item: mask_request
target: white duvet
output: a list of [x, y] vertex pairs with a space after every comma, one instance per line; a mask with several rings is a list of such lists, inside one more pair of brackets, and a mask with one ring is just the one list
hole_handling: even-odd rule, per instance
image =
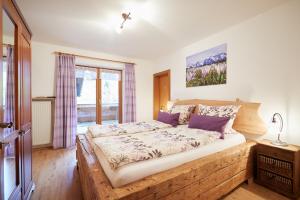
[[111, 183], [113, 187], [120, 187], [127, 184], [141, 179], [148, 176], [170, 169], [191, 161], [214, 153], [219, 152], [231, 147], [244, 143], [246, 140], [242, 134], [238, 133], [234, 133], [230, 134], [226, 134], [225, 139], [217, 139], [213, 142], [204, 146], [187, 151], [182, 152], [153, 159], [130, 163], [126, 165], [122, 166], [117, 169], [112, 169], [111, 165], [106, 156], [98, 145], [96, 145], [96, 138], [90, 140], [93, 145], [94, 151], [104, 171]]
[[143, 122], [126, 123], [122, 124], [110, 125], [95, 125], [88, 127], [88, 131], [91, 135], [93, 138], [100, 137], [111, 136], [115, 136], [122, 135], [139, 133], [143, 132], [147, 132], [161, 129], [173, 127], [171, 125], [154, 120], [151, 121]]

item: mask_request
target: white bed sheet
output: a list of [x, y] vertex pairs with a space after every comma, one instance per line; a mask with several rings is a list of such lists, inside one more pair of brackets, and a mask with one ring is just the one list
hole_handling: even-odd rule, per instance
[[242, 134], [238, 133], [232, 134], [226, 134], [225, 140], [219, 139], [213, 143], [193, 150], [171, 155], [155, 159], [147, 160], [129, 164], [121, 167], [114, 171], [110, 166], [106, 158], [99, 147], [93, 144], [94, 151], [104, 171], [111, 183], [113, 187], [120, 187], [133, 182], [141, 179], [148, 176], [173, 168], [193, 160], [195, 160], [208, 155], [225, 150], [226, 149], [246, 142], [245, 138]]

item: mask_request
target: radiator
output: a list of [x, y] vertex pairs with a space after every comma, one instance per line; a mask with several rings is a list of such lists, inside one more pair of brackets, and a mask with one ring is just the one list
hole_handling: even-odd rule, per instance
[[51, 98], [34, 98], [32, 102], [32, 143], [33, 147], [41, 147], [52, 146], [53, 124], [53, 118], [54, 100]]

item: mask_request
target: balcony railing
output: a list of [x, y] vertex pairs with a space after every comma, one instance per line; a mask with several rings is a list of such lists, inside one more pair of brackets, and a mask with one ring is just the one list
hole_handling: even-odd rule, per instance
[[[96, 105], [94, 104], [78, 104], [77, 107], [77, 113], [78, 121], [79, 123], [86, 122], [95, 122], [96, 120]], [[102, 104], [101, 108], [102, 112], [102, 118], [101, 116], [102, 121], [118, 120], [119, 118], [119, 107], [118, 103], [114, 103], [116, 104]]]

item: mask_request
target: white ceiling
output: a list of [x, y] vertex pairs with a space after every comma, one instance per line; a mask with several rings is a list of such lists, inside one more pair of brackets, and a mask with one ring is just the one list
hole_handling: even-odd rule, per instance
[[[209, 35], [246, 20], [283, 3], [289, 0], [147, 0], [48, 0], [16, 0], [33, 33], [33, 40], [38, 41], [97, 51], [131, 57], [142, 58], [154, 58], [165, 54], [177, 48], [183, 47]], [[126, 22], [124, 31], [119, 35], [114, 29], [122, 22], [121, 15], [122, 11], [128, 11], [132, 12], [133, 21]]]

